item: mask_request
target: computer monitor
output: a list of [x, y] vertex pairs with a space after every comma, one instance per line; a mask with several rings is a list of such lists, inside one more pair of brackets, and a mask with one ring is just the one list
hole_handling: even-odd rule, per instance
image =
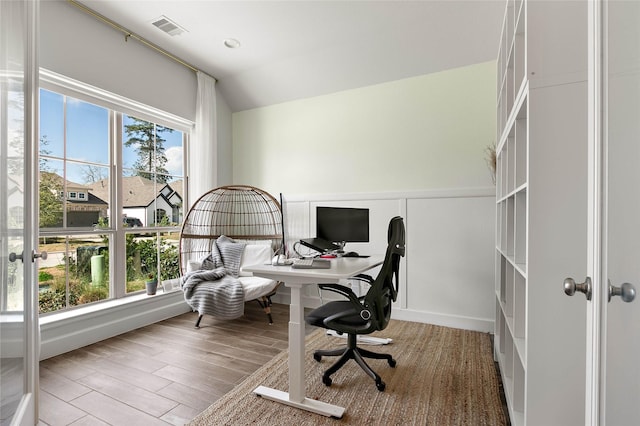
[[316, 209], [316, 237], [342, 245], [348, 242], [369, 242], [369, 209], [363, 208], [325, 207], [318, 206]]

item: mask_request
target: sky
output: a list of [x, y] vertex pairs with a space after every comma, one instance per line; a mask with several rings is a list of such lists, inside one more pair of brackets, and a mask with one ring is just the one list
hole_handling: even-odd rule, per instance
[[[42, 89], [40, 93], [40, 130], [41, 152], [46, 150], [48, 155], [89, 163], [106, 177], [109, 164], [108, 110], [99, 106], [68, 97], [66, 105], [66, 153], [64, 152], [65, 142], [64, 96]], [[162, 132], [167, 160], [165, 167], [170, 173], [178, 178], [182, 178], [183, 163], [182, 156], [182, 131]], [[86, 184], [86, 165], [67, 162], [67, 180], [77, 183]], [[128, 168], [133, 166], [137, 159], [135, 147], [127, 147], [123, 145], [123, 167]], [[46, 166], [62, 176], [62, 161], [48, 160]], [[124, 121], [125, 125], [132, 122], [131, 117], [125, 116]], [[49, 142], [42, 146], [43, 139]], [[124, 134], [123, 141], [128, 138]]]

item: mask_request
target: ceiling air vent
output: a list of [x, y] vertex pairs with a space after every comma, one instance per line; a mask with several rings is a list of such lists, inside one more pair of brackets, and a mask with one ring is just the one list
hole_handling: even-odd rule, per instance
[[163, 15], [158, 18], [153, 20], [152, 24], [169, 35], [175, 36], [187, 31], [168, 18]]

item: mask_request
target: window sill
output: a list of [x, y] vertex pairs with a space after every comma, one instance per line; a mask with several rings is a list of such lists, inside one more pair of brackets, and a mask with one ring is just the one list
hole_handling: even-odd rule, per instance
[[57, 322], [93, 314], [105, 310], [116, 309], [120, 307], [132, 304], [142, 304], [155, 298], [161, 298], [179, 291], [175, 289], [166, 293], [159, 288], [155, 295], [148, 295], [144, 292], [117, 299], [111, 299], [99, 302], [89, 304], [60, 312], [53, 312], [40, 316], [39, 321], [40, 325], [43, 326]]
[[177, 289], [165, 293], [160, 291], [155, 295], [137, 294], [115, 300], [110, 300], [81, 307], [67, 311], [49, 314], [40, 318], [41, 346], [40, 360], [54, 356], [151, 324], [191, 311], [185, 300], [182, 292]]

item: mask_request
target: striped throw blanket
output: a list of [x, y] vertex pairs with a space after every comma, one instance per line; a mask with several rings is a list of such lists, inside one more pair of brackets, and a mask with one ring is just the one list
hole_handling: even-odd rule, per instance
[[231, 319], [241, 317], [244, 313], [244, 294], [242, 285], [238, 279], [241, 258], [246, 243], [237, 242], [225, 236], [220, 236], [215, 242], [212, 248], [212, 252], [202, 263], [201, 269], [190, 272], [183, 276], [181, 284], [186, 302], [201, 315], [207, 314], [223, 319]]

